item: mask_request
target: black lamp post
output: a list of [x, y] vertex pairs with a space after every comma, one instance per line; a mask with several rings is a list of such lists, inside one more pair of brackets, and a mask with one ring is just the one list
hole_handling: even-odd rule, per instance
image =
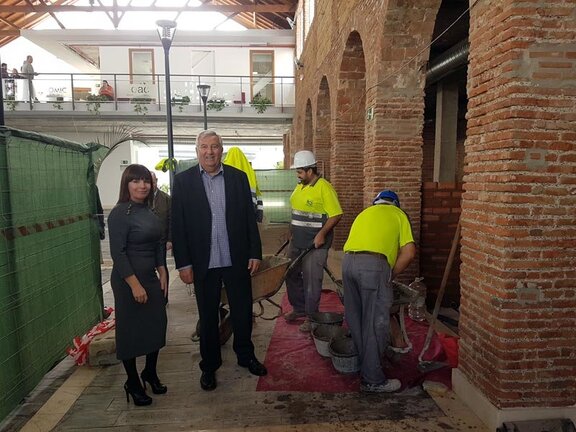
[[198, 84], [197, 87], [200, 97], [201, 98], [203, 103], [204, 125], [204, 130], [207, 130], [207, 100], [210, 92], [211, 86], [206, 84]]
[[172, 117], [171, 100], [170, 74], [169, 59], [169, 53], [173, 40], [177, 24], [175, 21], [167, 20], [156, 20], [157, 30], [164, 50], [165, 66], [166, 98], [167, 128], [168, 147], [170, 188], [172, 192], [174, 173], [174, 154], [173, 131]]

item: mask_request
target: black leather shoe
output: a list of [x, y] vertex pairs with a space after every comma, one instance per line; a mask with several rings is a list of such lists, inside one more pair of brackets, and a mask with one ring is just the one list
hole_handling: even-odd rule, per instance
[[238, 365], [242, 367], [248, 368], [251, 374], [258, 376], [263, 376], [267, 375], [267, 370], [265, 366], [256, 359], [255, 358], [246, 363], [244, 363], [238, 362]]
[[201, 378], [200, 381], [201, 388], [206, 391], [210, 391], [214, 390], [217, 386], [216, 378], [214, 372], [202, 372]]

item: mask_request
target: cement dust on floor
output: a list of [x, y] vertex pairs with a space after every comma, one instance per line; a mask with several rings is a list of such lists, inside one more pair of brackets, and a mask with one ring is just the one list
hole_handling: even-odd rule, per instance
[[[121, 364], [99, 369], [92, 381], [88, 384], [53, 430], [63, 431], [79, 430], [100, 431], [237, 431], [241, 430], [268, 431], [439, 431], [452, 430], [481, 431], [483, 427], [479, 420], [448, 395], [440, 396], [440, 406], [420, 387], [409, 389], [401, 393], [389, 395], [367, 395], [355, 393], [256, 392], [257, 379], [245, 369], [236, 365], [236, 358], [230, 341], [222, 348], [223, 364], [217, 373], [218, 387], [214, 392], [203, 392], [199, 385], [200, 372], [198, 366], [199, 358], [198, 345], [190, 340], [197, 318], [195, 302], [188, 289], [179, 280], [172, 280], [170, 293], [168, 342], [159, 357], [159, 376], [169, 388], [167, 395], [153, 395], [154, 401], [150, 407], [137, 407], [127, 402], [123, 388], [125, 375]], [[275, 322], [256, 319], [254, 326], [254, 342], [258, 358], [263, 362]], [[112, 304], [109, 289], [105, 295], [107, 304]], [[284, 294], [282, 289], [275, 298], [279, 302]], [[267, 306], [268, 315], [274, 313], [273, 306]], [[139, 362], [139, 369], [143, 368], [143, 362]]]

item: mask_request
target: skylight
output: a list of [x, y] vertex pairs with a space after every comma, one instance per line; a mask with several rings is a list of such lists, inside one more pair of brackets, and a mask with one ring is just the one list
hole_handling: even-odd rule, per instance
[[[220, 30], [227, 31], [241, 31], [247, 28], [228, 18], [224, 14], [217, 12], [184, 12], [180, 14], [173, 12], [134, 11], [124, 13], [118, 25], [118, 30], [144, 30], [156, 28], [155, 22], [160, 19], [177, 20], [179, 30], [198, 31]], [[66, 29], [109, 30], [114, 29], [111, 18], [104, 12], [60, 12], [54, 14]], [[149, 7], [154, 3], [158, 6], [165, 7], [179, 7], [187, 5], [191, 7], [201, 6], [201, 2], [197, 0], [162, 0], [161, 2], [152, 0], [118, 0], [117, 5], [124, 6]], [[52, 17], [48, 17], [33, 28], [37, 30], [60, 29], [58, 23]], [[113, 0], [100, 0], [94, 4], [112, 7]], [[89, 0], [80, 0], [74, 5], [79, 6], [90, 6]]]

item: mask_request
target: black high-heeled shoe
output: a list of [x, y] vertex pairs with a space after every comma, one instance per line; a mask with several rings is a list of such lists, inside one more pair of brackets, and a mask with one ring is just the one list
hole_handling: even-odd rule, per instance
[[144, 390], [141, 386], [135, 387], [130, 387], [127, 381], [124, 385], [125, 394], [126, 392], [127, 403], [129, 403], [129, 396], [132, 396], [133, 401], [136, 406], [146, 406], [152, 404], [152, 398], [148, 396]]
[[141, 372], [141, 377], [145, 390], [146, 388], [146, 382], [148, 382], [154, 394], [165, 394], [167, 391], [167, 386], [163, 385], [156, 374], [150, 374], [145, 370]]

